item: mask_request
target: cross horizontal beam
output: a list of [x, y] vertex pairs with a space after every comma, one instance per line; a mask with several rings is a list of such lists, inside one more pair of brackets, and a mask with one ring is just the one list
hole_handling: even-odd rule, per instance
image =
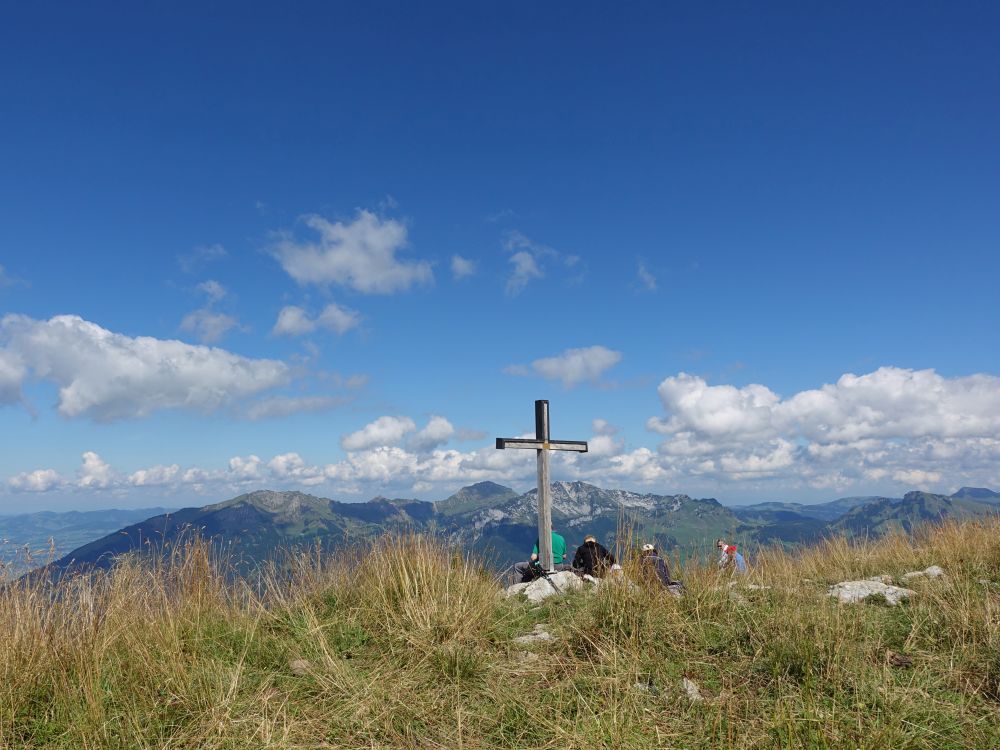
[[496, 449], [519, 449], [552, 450], [584, 452], [588, 452], [588, 443], [584, 441], [561, 441], [514, 438], [496, 438]]

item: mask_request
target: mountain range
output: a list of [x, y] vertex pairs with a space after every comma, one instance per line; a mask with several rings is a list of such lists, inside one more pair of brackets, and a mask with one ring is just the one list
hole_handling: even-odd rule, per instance
[[[82, 545], [52, 563], [55, 570], [109, 565], [116, 555], [135, 550], [161, 549], [196, 531], [222, 546], [239, 567], [246, 569], [282, 548], [322, 543], [328, 549], [372, 539], [388, 531], [431, 532], [501, 568], [525, 557], [536, 538], [537, 489], [522, 494], [497, 483], [483, 482], [465, 488], [439, 502], [378, 497], [364, 503], [347, 503], [298, 492], [256, 491], [200, 508], [188, 508], [146, 518]], [[564, 535], [573, 550], [587, 533], [593, 533], [608, 547], [649, 541], [680, 554], [712, 554], [714, 538], [722, 536], [745, 545], [811, 543], [827, 535], [876, 536], [895, 528], [910, 529], [917, 524], [951, 518], [962, 519], [1000, 512], [1000, 493], [980, 488], [964, 488], [949, 496], [913, 491], [900, 498], [874, 497], [843, 498], [819, 505], [768, 502], [730, 508], [711, 498], [698, 499], [683, 495], [662, 495], [601, 488], [582, 482], [558, 482], [551, 484], [553, 527]]]

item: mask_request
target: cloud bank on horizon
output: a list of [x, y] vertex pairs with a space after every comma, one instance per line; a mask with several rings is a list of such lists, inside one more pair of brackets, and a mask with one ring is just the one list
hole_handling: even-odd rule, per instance
[[[782, 397], [763, 384], [711, 385], [704, 378], [682, 372], [663, 379], [655, 389], [663, 412], [649, 416], [645, 424], [656, 445], [629, 445], [610, 421], [594, 417], [588, 454], [555, 454], [553, 475], [618, 486], [669, 487], [765, 484], [780, 488], [809, 487], [837, 491], [887, 481], [910, 487], [976, 482], [1000, 486], [1000, 377], [982, 374], [946, 378], [934, 371], [884, 367], [863, 375], [845, 374], [835, 382]], [[247, 358], [222, 349], [115, 333], [75, 316], [56, 316], [46, 322], [9, 314], [0, 321], [0, 399], [9, 406], [24, 402], [23, 387], [28, 380], [48, 381], [58, 387], [57, 413], [65, 419], [104, 422], [143, 418], [155, 411], [183, 409], [209, 415], [226, 409], [231, 416], [260, 420], [334, 409], [346, 402], [346, 397], [276, 395], [296, 377], [291, 366], [277, 360]], [[518, 451], [496, 451], [491, 444], [464, 451], [448, 444], [462, 437], [446, 415], [431, 415], [422, 426], [407, 415], [382, 415], [340, 438], [343, 457], [313, 463], [292, 450], [265, 460], [256, 455], [233, 456], [224, 467], [159, 464], [129, 470], [111, 466], [94, 450], [85, 451], [75, 476], [65, 476], [52, 467], [29, 468], [6, 479], [6, 488], [13, 493], [82, 492], [116, 494], [150, 488], [214, 495], [257, 485], [317, 488], [333, 494], [374, 493], [383, 487], [437, 494], [477, 481], [529, 483], [534, 474], [534, 457]], [[559, 380], [568, 388], [595, 379], [622, 360], [624, 354], [596, 345], [540, 359], [513, 374]]]

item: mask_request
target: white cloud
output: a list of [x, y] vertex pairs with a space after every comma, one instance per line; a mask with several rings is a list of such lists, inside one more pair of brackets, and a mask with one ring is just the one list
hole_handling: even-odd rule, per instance
[[341, 440], [341, 446], [348, 451], [358, 451], [378, 446], [389, 446], [394, 445], [401, 441], [405, 435], [417, 428], [414, 421], [407, 417], [383, 416], [370, 423], [360, 430], [345, 436]]
[[403, 261], [395, 255], [407, 245], [407, 230], [404, 224], [396, 220], [380, 218], [371, 211], [359, 210], [355, 220], [348, 222], [331, 222], [321, 216], [310, 215], [303, 218], [305, 225], [319, 234], [315, 241], [299, 241], [289, 234], [281, 235], [271, 250], [287, 273], [299, 283], [323, 285], [334, 283], [368, 294], [386, 294], [407, 289], [414, 285], [432, 281], [433, 275], [429, 261]]
[[899, 470], [893, 473], [893, 479], [906, 485], [911, 486], [924, 488], [939, 482], [941, 478], [941, 473], [933, 471], [926, 471], [918, 469], [911, 469], [909, 470]]
[[178, 256], [177, 260], [182, 270], [186, 273], [193, 273], [209, 263], [220, 260], [227, 257], [228, 253], [222, 245], [218, 244], [197, 247], [190, 253]]
[[197, 290], [205, 295], [207, 299], [204, 306], [187, 314], [182, 320], [180, 326], [180, 330], [193, 332], [201, 343], [215, 343], [222, 339], [226, 333], [235, 328], [239, 328], [239, 322], [236, 317], [216, 311], [214, 305], [228, 296], [228, 292], [223, 285], [214, 280], [208, 280], [197, 285]]
[[347, 399], [343, 397], [329, 396], [301, 396], [297, 397], [283, 396], [272, 396], [253, 403], [246, 409], [246, 417], [251, 420], [256, 420], [288, 416], [301, 413], [318, 413], [331, 410], [346, 403]]
[[180, 466], [176, 463], [168, 466], [160, 465], [135, 471], [128, 476], [128, 483], [133, 486], [137, 487], [150, 486], [162, 486], [171, 484], [177, 481], [182, 475]]
[[425, 427], [412, 436], [409, 441], [409, 447], [418, 452], [428, 452], [446, 443], [456, 433], [453, 426], [446, 418], [439, 416], [432, 416]]
[[561, 381], [565, 387], [570, 388], [582, 382], [596, 382], [604, 372], [622, 360], [622, 353], [599, 345], [583, 348], [569, 349], [556, 356], [534, 360], [531, 364], [531, 371], [524, 365], [510, 365], [504, 368], [504, 373], [522, 376], [532, 372], [545, 379]]
[[656, 291], [657, 287], [657, 278], [649, 271], [644, 262], [640, 260], [637, 266], [637, 275], [641, 291]]
[[15, 403], [21, 400], [21, 385], [27, 374], [26, 368], [20, 356], [15, 352], [0, 347], [0, 405], [5, 404]]
[[545, 277], [544, 273], [539, 266], [534, 256], [524, 251], [520, 251], [513, 254], [508, 261], [514, 266], [505, 288], [508, 295], [513, 296], [519, 295], [531, 280]]
[[115, 481], [115, 474], [111, 467], [95, 452], [87, 451], [82, 454], [83, 463], [78, 472], [77, 486], [86, 489], [106, 489]]
[[[507, 233], [504, 240], [504, 248], [511, 253], [509, 260], [513, 267], [505, 287], [506, 293], [510, 296], [515, 296], [521, 293], [531, 280], [545, 277], [545, 271], [542, 264], [543, 260], [555, 260], [559, 258], [559, 253], [551, 247], [535, 242], [520, 232], [515, 230]], [[570, 255], [573, 261], [567, 258], [567, 265], [572, 266], [578, 258]]]
[[683, 432], [722, 436], [774, 436], [791, 432], [820, 444], [857, 441], [867, 438], [893, 438], [982, 436], [1000, 433], [1000, 377], [982, 374], [948, 379], [931, 370], [918, 371], [886, 367], [865, 375], [844, 374], [835, 384], [826, 384], [819, 389], [803, 391], [785, 400], [763, 385], [752, 384], [739, 389], [729, 385], [709, 386], [702, 378], [682, 373], [664, 380], [658, 390], [665, 409], [671, 416], [666, 420], [654, 420], [649, 426], [658, 431], [670, 433]]
[[18, 474], [10, 478], [7, 483], [11, 490], [25, 492], [45, 492], [58, 488], [63, 482], [62, 477], [54, 469], [42, 469]]
[[330, 302], [322, 311], [318, 317], [310, 318], [309, 314], [302, 308], [294, 306], [286, 306], [280, 311], [272, 333], [276, 335], [286, 335], [295, 336], [314, 332], [321, 329], [332, 331], [340, 335], [358, 326], [361, 319], [360, 315], [355, 311]]
[[257, 456], [252, 454], [246, 458], [238, 457], [232, 457], [228, 463], [230, 474], [241, 480], [258, 480], [262, 475], [262, 460]]
[[609, 436], [619, 433], [619, 428], [606, 420], [600, 418], [592, 420], [592, 429], [595, 435]]
[[198, 291], [204, 293], [208, 299], [209, 303], [218, 302], [227, 296], [228, 292], [224, 286], [215, 280], [209, 280], [197, 284]]
[[0, 319], [0, 360], [7, 363], [0, 371], [14, 374], [0, 375], [0, 392], [9, 396], [18, 373], [10, 364], [21, 367], [21, 378], [29, 373], [36, 379], [53, 382], [59, 386], [58, 411], [64, 417], [87, 416], [99, 421], [145, 416], [157, 410], [178, 408], [210, 412], [261, 392], [288, 383], [289, 368], [281, 361], [246, 358], [221, 349], [143, 336], [132, 337], [110, 331], [77, 316], [65, 315], [41, 321], [20, 315], [8, 315]]
[[[595, 418], [587, 454], [557, 452], [552, 455], [553, 478], [588, 480], [605, 487], [648, 487], [652, 492], [729, 495], [735, 488], [769, 494], [778, 490], [791, 499], [825, 493], [900, 492], [914, 488], [940, 490], [965, 484], [1000, 488], [1000, 378], [987, 375], [946, 378], [933, 372], [887, 368], [865, 375], [845, 375], [836, 383], [782, 397], [763, 385], [712, 386], [699, 378], [682, 374], [665, 379], [658, 390], [667, 413], [649, 423], [664, 436], [658, 452], [645, 446], [627, 448], [615, 425]], [[409, 416], [383, 416], [341, 440], [347, 456], [329, 463], [311, 462], [296, 452], [282, 453], [265, 462], [256, 456], [235, 457], [223, 468], [160, 465], [126, 474], [114, 470], [93, 453], [86, 454], [77, 482], [65, 482], [52, 468], [19, 474], [7, 480], [11, 490], [26, 491], [123, 489], [131, 487], [187, 488], [217, 496], [225, 491], [266, 486], [325, 486], [333, 494], [415, 491], [444, 495], [460, 485], [487, 480], [530, 487], [536, 472], [532, 451], [495, 450], [491, 444], [462, 452], [444, 447], [449, 440], [463, 437], [444, 416], [432, 416], [420, 430]]]
[[458, 255], [453, 255], [451, 259], [451, 269], [453, 276], [456, 280], [462, 279], [476, 274], [477, 267], [475, 261], [463, 257]]
[[181, 330], [193, 332], [202, 343], [215, 343], [222, 339], [227, 332], [237, 327], [239, 323], [235, 317], [214, 311], [208, 308], [201, 308], [186, 315], [182, 320], [180, 326]]
[[1000, 378], [984, 374], [947, 378], [931, 370], [914, 370], [886, 367], [864, 375], [845, 374], [835, 383], [782, 398], [764, 385], [752, 384], [738, 388], [730, 385], [710, 386], [704, 379], [683, 373], [665, 379], [657, 388], [667, 416], [650, 418], [648, 427], [667, 436], [659, 451], [682, 470], [710, 474], [725, 480], [779, 479], [790, 482], [804, 482], [813, 487], [843, 488], [858, 482], [895, 482], [909, 486], [935, 484], [949, 476], [963, 483], [985, 480], [997, 474], [990, 468], [1000, 451]]

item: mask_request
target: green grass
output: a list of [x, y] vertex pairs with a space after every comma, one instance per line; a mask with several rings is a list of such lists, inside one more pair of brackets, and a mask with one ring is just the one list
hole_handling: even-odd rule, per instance
[[[777, 548], [759, 556], [750, 581], [771, 587], [765, 590], [739, 590], [740, 604], [714, 570], [691, 563], [680, 570], [689, 592], [678, 600], [655, 588], [621, 584], [550, 600], [538, 607], [503, 597], [489, 574], [432, 540], [419, 537], [385, 539], [372, 549], [348, 551], [331, 558], [313, 552], [296, 554], [256, 581], [235, 580], [197, 539], [182, 546], [164, 563], [124, 560], [111, 572], [60, 583], [14, 583], [0, 589], [0, 748], [703, 748], [980, 748], [1000, 746], [1000, 553], [996, 522], [975, 520], [855, 546], [839, 539], [793, 554]], [[846, 607], [823, 595], [829, 583], [880, 573], [896, 576], [934, 563], [946, 568], [948, 580], [916, 582], [917, 597], [896, 608], [874, 601]], [[542, 622], [558, 639], [528, 648], [513, 642]], [[680, 688], [684, 676], [698, 684], [706, 700], [692, 703]], [[905, 669], [886, 662], [886, 649], [909, 655], [914, 663]]]

